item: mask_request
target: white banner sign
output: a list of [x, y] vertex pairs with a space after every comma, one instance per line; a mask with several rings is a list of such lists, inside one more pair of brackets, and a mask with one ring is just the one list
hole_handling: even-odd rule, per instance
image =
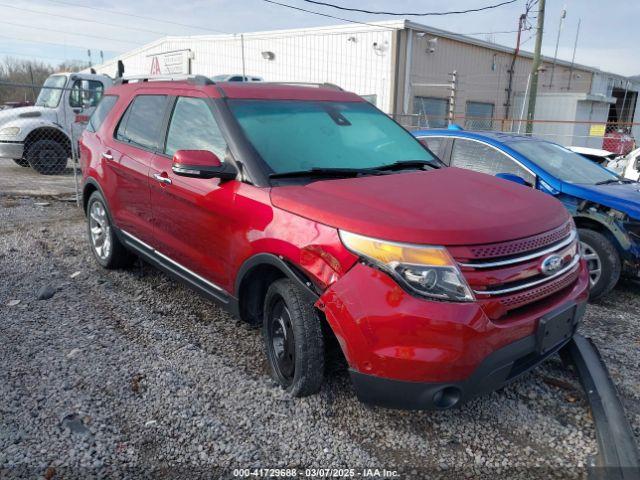
[[147, 58], [147, 71], [150, 76], [180, 74], [190, 74], [190, 62], [191, 54], [190, 50], [182, 50], [150, 55]]

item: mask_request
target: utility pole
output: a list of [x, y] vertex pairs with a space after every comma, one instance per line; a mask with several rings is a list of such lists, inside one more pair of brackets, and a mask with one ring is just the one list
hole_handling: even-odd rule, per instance
[[557, 36], [555, 48], [554, 58], [551, 69], [550, 79], [549, 86], [550, 90], [553, 84], [554, 75], [556, 64], [560, 37], [562, 29], [564, 19], [566, 18], [566, 8], [562, 10], [560, 18]]
[[519, 18], [518, 31], [516, 43], [516, 47], [513, 54], [511, 63], [508, 72], [509, 74], [508, 85], [506, 90], [507, 94], [506, 103], [504, 104], [505, 108], [505, 113], [502, 124], [502, 128], [504, 131], [504, 121], [508, 120], [510, 113], [513, 79], [515, 72], [515, 67], [517, 58], [519, 53], [521, 40], [521, 34], [525, 24], [526, 18], [526, 14], [522, 14]]
[[543, 34], [545, 9], [545, 0], [539, 0], [539, 6], [537, 18], [537, 24], [536, 41], [533, 61], [531, 75], [531, 90], [528, 107], [526, 133], [531, 135], [533, 128], [532, 120], [534, 119], [540, 66], [541, 62], [541, 50]]

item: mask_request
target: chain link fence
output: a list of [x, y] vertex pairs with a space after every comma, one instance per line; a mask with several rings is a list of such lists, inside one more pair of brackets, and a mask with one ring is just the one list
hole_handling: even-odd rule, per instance
[[78, 141], [89, 120], [91, 114], [102, 97], [104, 86], [98, 82], [76, 81], [67, 75], [53, 75], [47, 79], [43, 86], [27, 84], [18, 84], [0, 80], [0, 98], [4, 99], [0, 107], [0, 162], [6, 165], [12, 163], [24, 169], [30, 169], [39, 175], [52, 176], [73, 176], [77, 201], [81, 176], [79, 162]]

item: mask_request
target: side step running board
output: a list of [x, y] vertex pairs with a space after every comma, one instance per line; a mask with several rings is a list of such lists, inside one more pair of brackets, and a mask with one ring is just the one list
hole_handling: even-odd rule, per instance
[[625, 415], [624, 408], [617, 394], [616, 388], [602, 359], [598, 350], [591, 340], [577, 333], [572, 340], [563, 348], [561, 354], [564, 360], [574, 365], [581, 384], [589, 402], [595, 426], [598, 445], [598, 453], [589, 469], [589, 478], [593, 479], [622, 480], [640, 480], [640, 458], [632, 428]]

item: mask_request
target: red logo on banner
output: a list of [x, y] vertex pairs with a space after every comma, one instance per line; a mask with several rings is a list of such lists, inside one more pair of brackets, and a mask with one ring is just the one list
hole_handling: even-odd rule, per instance
[[153, 57], [151, 65], [151, 69], [150, 74], [153, 75], [160, 75], [161, 73], [161, 69], [159, 63], [159, 61], [157, 57]]

